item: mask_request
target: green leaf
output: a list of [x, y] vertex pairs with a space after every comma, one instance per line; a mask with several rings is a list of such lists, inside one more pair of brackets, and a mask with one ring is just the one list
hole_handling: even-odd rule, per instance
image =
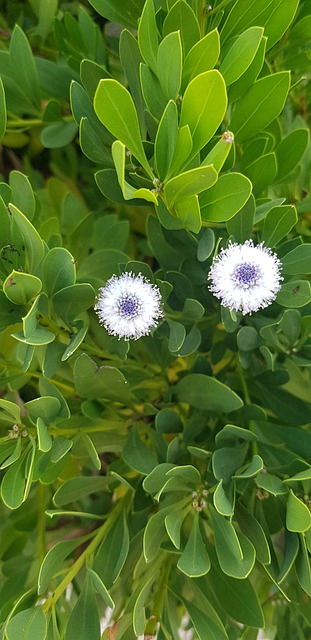
[[220, 51], [220, 43], [218, 29], [214, 29], [198, 41], [191, 49], [187, 55], [184, 62], [182, 76], [182, 86], [183, 91], [187, 85], [193, 78], [206, 71], [213, 69], [218, 59]]
[[214, 549], [210, 544], [208, 550], [212, 563], [210, 576], [207, 578], [212, 580], [217, 599], [219, 603], [225, 603], [226, 610], [231, 617], [243, 624], [255, 627], [263, 627], [265, 623], [263, 613], [256, 592], [249, 579], [235, 579], [224, 574], [219, 567]]
[[208, 614], [197, 608], [193, 603], [185, 602], [190, 617], [195, 630], [198, 635], [199, 640], [205, 640], [206, 636], [210, 640], [228, 640], [228, 636], [224, 628], [222, 628], [214, 621], [216, 620], [210, 618]]
[[171, 463], [160, 463], [144, 478], [143, 483], [143, 489], [149, 493], [157, 493], [163, 486], [167, 481], [167, 474], [166, 476], [167, 471], [173, 468], [175, 466]]
[[185, 56], [200, 38], [200, 31], [198, 22], [194, 12], [189, 5], [182, 0], [178, 0], [173, 5], [163, 23], [163, 36], [167, 36], [171, 32], [179, 30], [181, 38], [184, 55]]
[[260, 342], [260, 337], [257, 331], [252, 327], [245, 326], [241, 328], [238, 332], [237, 337], [237, 344], [239, 348], [243, 351], [251, 351], [259, 346]]
[[45, 640], [47, 636], [47, 620], [45, 615], [43, 612], [41, 607], [33, 607], [19, 612], [10, 619], [6, 627], [6, 632], [7, 640]]
[[155, 204], [157, 204], [157, 199], [155, 194], [150, 190], [145, 188], [141, 188], [137, 189], [133, 187], [126, 181], [124, 176], [125, 172], [125, 168], [126, 150], [125, 145], [118, 140], [116, 140], [112, 146], [112, 154], [118, 178], [118, 181], [121, 188], [124, 199], [127, 200], [135, 198], [142, 198]]
[[41, 565], [38, 580], [38, 594], [41, 595], [47, 590], [54, 575], [56, 575], [63, 565], [64, 561], [84, 540], [84, 538], [78, 537], [73, 540], [66, 540], [56, 543], [47, 553]]
[[211, 254], [214, 248], [215, 244], [215, 235], [212, 229], [204, 228], [201, 233], [199, 238], [197, 250], [197, 258], [199, 262], [203, 262], [207, 260]]
[[276, 182], [283, 179], [293, 171], [300, 161], [307, 147], [309, 139], [309, 133], [307, 129], [296, 129], [288, 134], [280, 143], [276, 149], [276, 153], [278, 170], [276, 178]]
[[100, 81], [94, 97], [94, 108], [97, 115], [100, 120], [114, 136], [122, 142], [142, 165], [150, 177], [154, 178], [151, 170], [142, 144], [138, 121], [137, 114], [133, 100], [129, 92], [120, 83], [113, 79], [105, 79]]
[[234, 216], [234, 217], [227, 221], [227, 225], [228, 233], [233, 236], [235, 241], [241, 244], [243, 243], [251, 237], [252, 230], [254, 222], [255, 202], [254, 196], [252, 194], [244, 205]]
[[128, 390], [126, 381], [123, 375], [117, 368], [110, 366], [98, 366], [85, 352], [76, 359], [74, 367], [74, 379], [77, 392], [81, 397], [93, 399], [105, 398], [119, 402], [130, 402], [130, 391]]
[[94, 588], [99, 594], [101, 596], [108, 607], [113, 608], [115, 607], [114, 601], [112, 599], [108, 591], [103, 582], [95, 571], [91, 570], [93, 569], [88, 568], [88, 573], [90, 577], [92, 584]]
[[244, 30], [244, 29], [253, 25], [257, 25], [265, 27], [265, 35], [268, 36], [269, 49], [279, 40], [290, 24], [294, 17], [298, 4], [299, 0], [286, 0], [286, 11], [284, 11], [284, 4], [283, 0], [236, 0], [231, 10], [221, 31], [221, 36], [222, 42]]
[[283, 108], [289, 90], [290, 82], [290, 76], [288, 71], [280, 72], [261, 78], [255, 82], [243, 97], [238, 103], [231, 120], [230, 127], [234, 134], [237, 142], [241, 142], [250, 138], [267, 127], [279, 114]]
[[214, 186], [205, 193], [200, 200], [201, 215], [203, 220], [222, 222], [228, 220], [234, 216], [245, 204], [249, 198], [252, 187], [251, 182], [243, 174], [237, 173], [232, 173], [221, 176]]
[[45, 396], [26, 402], [24, 406], [29, 413], [32, 418], [36, 420], [40, 417], [45, 423], [49, 424], [55, 420], [59, 414], [60, 408], [60, 402], [57, 398], [50, 396]]
[[213, 472], [217, 480], [223, 480], [226, 484], [230, 479], [232, 474], [236, 471], [243, 465], [244, 460], [246, 451], [244, 446], [232, 448], [233, 447], [223, 447], [217, 450], [213, 453], [212, 464], [213, 468]]
[[225, 385], [214, 378], [201, 374], [189, 374], [178, 382], [175, 388], [176, 393], [180, 402], [185, 402], [202, 410], [228, 412], [236, 410], [241, 407], [243, 403], [239, 396]]
[[44, 255], [44, 247], [43, 242], [35, 228], [23, 213], [12, 204], [9, 204], [9, 210], [21, 233], [22, 234], [27, 252], [27, 259], [29, 271], [35, 272]]
[[211, 563], [200, 531], [199, 522], [199, 517], [194, 518], [190, 535], [181, 556], [178, 561], [177, 566], [184, 574], [190, 577], [198, 577], [206, 574], [210, 569]]
[[172, 512], [172, 507], [167, 507], [159, 511], [151, 516], [148, 521], [144, 531], [143, 544], [143, 551], [145, 560], [147, 563], [152, 561], [156, 556], [159, 550], [163, 538], [166, 534], [165, 521], [165, 517]]
[[202, 73], [193, 79], [186, 88], [183, 98], [181, 110], [180, 123], [180, 128], [188, 124], [193, 142], [193, 147], [189, 160], [195, 156], [208, 142], [214, 134], [223, 120], [227, 105], [227, 97], [225, 83], [220, 73], [216, 70], [212, 70]]
[[260, 473], [255, 479], [256, 485], [265, 491], [274, 495], [283, 495], [288, 493], [288, 490], [285, 484], [276, 476], [265, 471]]
[[12, 421], [12, 417], [15, 422], [19, 423], [21, 419], [20, 413], [20, 409], [19, 405], [5, 399], [1, 398], [0, 401], [0, 409], [4, 410], [5, 412], [4, 414], [1, 410], [0, 416], [1, 420], [7, 420]]
[[269, 564], [271, 561], [271, 557], [269, 545], [266, 536], [262, 527], [256, 518], [239, 502], [237, 502], [235, 517], [243, 533], [251, 542], [255, 548], [257, 560], [263, 564]]
[[289, 531], [296, 532], [302, 532], [306, 531], [310, 528], [311, 524], [311, 515], [310, 511], [306, 505], [294, 494], [291, 488], [287, 499], [286, 517], [286, 526]]
[[[79, 347], [83, 341], [88, 330], [88, 326], [81, 321], [77, 321], [76, 325], [74, 326], [78, 329], [77, 333], [73, 334], [72, 338], [69, 344], [63, 353], [61, 353], [61, 361], [66, 361]], [[46, 377], [52, 377], [51, 375]], [[45, 367], [46, 370], [46, 364]], [[45, 374], [46, 376], [46, 371]]]
[[19, 210], [22, 210], [29, 220], [32, 220], [35, 214], [36, 208], [36, 202], [33, 190], [30, 183], [28, 178], [22, 173], [18, 171], [14, 170], [10, 172], [9, 182], [12, 190], [11, 201]]
[[6, 129], [7, 117], [6, 105], [5, 92], [4, 90], [2, 78], [0, 76], [0, 141], [2, 140], [5, 134]]
[[75, 260], [69, 251], [62, 247], [54, 247], [46, 255], [42, 265], [43, 273], [43, 279], [44, 289], [48, 296], [51, 297], [59, 290], [74, 284], [76, 277]]
[[138, 117], [143, 136], [144, 136], [145, 126], [145, 122], [144, 115], [145, 107], [140, 84], [140, 65], [143, 61], [140, 52], [137, 40], [131, 32], [125, 29], [121, 33], [119, 43], [119, 52], [121, 64], [129, 84], [138, 115]]
[[189, 158], [193, 147], [193, 144], [189, 126], [187, 125], [180, 128], [179, 127], [176, 144], [167, 177], [168, 180], [172, 175], [181, 171], [181, 169], [185, 166], [186, 162]]
[[95, 302], [95, 293], [93, 287], [87, 283], [82, 284], [77, 283], [77, 284], [63, 288], [56, 292], [53, 298], [53, 304], [56, 314], [67, 323], [71, 324], [82, 313], [91, 307], [93, 307]]
[[101, 493], [107, 489], [108, 483], [107, 477], [99, 476], [77, 476], [66, 481], [58, 488], [53, 497], [53, 502], [57, 508], [69, 504], [69, 503], [78, 501], [91, 494]]
[[167, 101], [159, 80], [157, 76], [152, 72], [146, 64], [140, 64], [140, 83], [145, 104], [150, 114], [148, 119], [154, 123], [150, 125], [152, 128], [156, 125], [154, 121], [160, 120], [166, 107]]
[[246, 175], [251, 181], [253, 185], [253, 191], [256, 196], [256, 194], [260, 195], [268, 186], [274, 182], [275, 177], [277, 173], [277, 168], [276, 157], [275, 153], [268, 153], [258, 158], [244, 169]]
[[137, 22], [141, 15], [145, 0], [128, 0], [125, 6], [124, 4], [124, 0], [90, 0], [90, 3], [98, 13], [110, 21], [119, 23], [126, 26], [137, 28]]
[[164, 192], [169, 209], [173, 208], [176, 202], [190, 196], [192, 196], [208, 189], [217, 181], [217, 174], [213, 166], [209, 165], [210, 166], [203, 166], [195, 168], [180, 174], [167, 182], [164, 187]]
[[225, 162], [232, 148], [234, 137], [232, 133], [228, 131], [226, 131], [208, 153], [207, 155], [201, 163], [201, 166], [212, 164], [217, 172], [219, 173]]
[[29, 345], [38, 346], [46, 345], [52, 342], [55, 338], [55, 334], [47, 330], [38, 327], [32, 334], [27, 337], [26, 338], [23, 332], [14, 333], [10, 334], [18, 341]]
[[[129, 550], [129, 532], [125, 514], [122, 513], [117, 520], [101, 544], [94, 560], [93, 567], [107, 588], [109, 589], [119, 576], [127, 557]], [[118, 549], [118, 553], [116, 554], [116, 548]]]
[[310, 302], [311, 298], [311, 292], [310, 283], [306, 280], [297, 280], [295, 281], [291, 281], [282, 285], [282, 287], [277, 296], [276, 302], [282, 306], [292, 308], [299, 308], [304, 306]]
[[139, 23], [138, 30], [138, 42], [141, 54], [146, 63], [155, 74], [157, 74], [157, 64], [158, 42], [158, 36], [154, 5], [153, 0], [146, 0]]
[[74, 122], [59, 121], [51, 124], [47, 126], [42, 130], [40, 138], [43, 146], [49, 149], [55, 149], [63, 147], [68, 146], [76, 136], [78, 131], [78, 125]]
[[1, 497], [6, 506], [12, 509], [16, 509], [20, 507], [24, 499], [25, 481], [25, 473], [28, 450], [26, 449], [23, 453], [10, 467], [3, 478], [1, 486]]
[[285, 545], [283, 561], [277, 580], [281, 583], [287, 576], [293, 565], [297, 556], [299, 549], [299, 539], [298, 534], [292, 533], [285, 529]]
[[158, 460], [156, 454], [144, 444], [139, 436], [138, 431], [136, 427], [132, 427], [130, 433], [123, 450], [123, 458], [128, 465], [140, 473], [146, 475], [150, 473], [154, 467], [158, 464]]
[[286, 254], [282, 259], [282, 263], [283, 273], [291, 275], [303, 274], [307, 274], [311, 273], [311, 244], [302, 244]]
[[101, 635], [98, 611], [95, 594], [92, 582], [89, 574], [88, 574], [83, 586], [81, 592], [69, 617], [66, 629], [66, 640], [84, 640], [88, 637], [94, 640], [100, 640]]
[[305, 538], [303, 534], [299, 534], [299, 538], [300, 548], [296, 559], [295, 566], [296, 574], [300, 585], [305, 592], [311, 597], [311, 575], [310, 562], [307, 549], [306, 544]]
[[160, 180], [164, 180], [165, 179], [171, 164], [178, 137], [178, 115], [176, 103], [170, 99], [159, 123], [155, 141], [154, 153], [155, 161], [155, 171]]
[[52, 439], [48, 431], [48, 428], [45, 423], [41, 417], [38, 417], [37, 422], [38, 445], [39, 452], [40, 451], [46, 452], [50, 450], [52, 446]]
[[31, 48], [26, 36], [20, 27], [16, 25], [13, 31], [10, 43], [10, 59], [13, 63], [14, 73], [14, 79], [16, 83], [23, 91], [37, 110], [40, 111], [41, 107], [41, 92], [38, 75]]
[[157, 72], [160, 82], [163, 91], [168, 100], [176, 100], [179, 93], [181, 83], [182, 61], [182, 47], [180, 34], [177, 30], [167, 35], [162, 41], [159, 47], [157, 58]]
[[213, 499], [214, 505], [219, 514], [230, 517], [234, 514], [235, 499], [235, 491], [233, 483], [225, 485], [224, 484], [222, 479], [218, 484], [215, 490], [213, 495]]
[[42, 288], [42, 283], [40, 279], [33, 275], [13, 270], [3, 283], [3, 291], [8, 299], [15, 304], [20, 305], [26, 305], [38, 295]]
[[296, 209], [293, 205], [284, 205], [271, 208], [264, 220], [264, 225], [262, 233], [262, 241], [269, 247], [275, 247], [289, 232], [296, 223], [298, 219]]
[[182, 346], [184, 342], [186, 335], [186, 331], [184, 325], [178, 322], [168, 319], [166, 320], [170, 330], [168, 346], [170, 352], [174, 353], [178, 351]]
[[262, 27], [255, 26], [248, 29], [239, 35], [227, 52], [220, 66], [220, 71], [223, 76], [227, 86], [238, 80], [249, 67], [255, 56], [261, 41], [264, 31]]
[[255, 549], [249, 540], [243, 534], [237, 533], [229, 520], [222, 516], [210, 505], [210, 510], [214, 532], [216, 552], [221, 569], [226, 575], [240, 579], [248, 576], [252, 569], [255, 561]]
[[181, 527], [186, 515], [186, 511], [180, 511], [176, 512], [174, 511], [167, 515], [164, 520], [167, 533], [172, 542], [177, 549], [180, 549], [181, 539]]

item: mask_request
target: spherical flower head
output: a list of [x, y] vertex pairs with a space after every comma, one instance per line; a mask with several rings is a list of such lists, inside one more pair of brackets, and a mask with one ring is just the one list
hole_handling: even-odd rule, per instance
[[209, 289], [221, 301], [222, 305], [236, 311], [241, 311], [243, 315], [250, 314], [268, 306], [275, 300], [277, 294], [281, 287], [281, 263], [275, 254], [261, 243], [255, 247], [252, 240], [247, 240], [244, 244], [230, 243], [228, 248], [222, 250], [213, 262], [208, 277], [211, 283]]
[[107, 282], [105, 286], [100, 289], [95, 310], [99, 318], [100, 323], [103, 325], [109, 334], [128, 340], [132, 339], [136, 340], [141, 337], [149, 334], [151, 327], [157, 326], [159, 318], [163, 317], [163, 312], [161, 308], [161, 295], [157, 286], [152, 284], [140, 273], [136, 275], [131, 272], [125, 272], [120, 276], [113, 275]]

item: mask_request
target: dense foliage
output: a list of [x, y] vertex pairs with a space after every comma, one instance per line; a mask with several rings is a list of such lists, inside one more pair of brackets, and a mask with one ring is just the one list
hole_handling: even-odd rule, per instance
[[[0, 278], [0, 475], [1, 479], [0, 528], [0, 638], [7, 640], [130, 640], [137, 638], [212, 640], [299, 640], [311, 638], [311, 497], [311, 350], [310, 139], [311, 6], [308, 0], [194, 0], [30, 0], [1, 2], [0, 33]], [[259, 301], [253, 314], [212, 294], [208, 275], [218, 255], [226, 257], [236, 242], [246, 248], [262, 245], [262, 269], [281, 264], [281, 287], [276, 266], [275, 293], [267, 306]], [[155, 327], [137, 340], [125, 340], [107, 332], [94, 310], [100, 287], [126, 271], [152, 286], [146, 294], [155, 305]], [[156, 296], [162, 296], [161, 311], [156, 310]]]

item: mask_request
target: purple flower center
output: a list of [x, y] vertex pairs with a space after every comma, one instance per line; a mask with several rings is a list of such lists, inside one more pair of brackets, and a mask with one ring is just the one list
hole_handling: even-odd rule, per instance
[[234, 272], [233, 277], [234, 281], [241, 286], [245, 288], [249, 288], [257, 283], [260, 273], [258, 267], [248, 261], [237, 266]]
[[121, 299], [118, 304], [118, 309], [120, 314], [126, 318], [133, 318], [136, 314], [139, 308], [139, 304], [137, 298], [133, 296], [129, 296]]

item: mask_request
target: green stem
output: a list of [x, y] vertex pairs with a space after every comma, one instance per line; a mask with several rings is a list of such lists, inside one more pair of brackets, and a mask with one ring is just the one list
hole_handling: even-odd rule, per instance
[[83, 566], [86, 561], [92, 556], [103, 539], [109, 532], [122, 511], [129, 505], [129, 493], [128, 491], [111, 512], [103, 525], [99, 527], [93, 539], [87, 547], [73, 564], [64, 578], [60, 583], [51, 596], [47, 599], [42, 608], [45, 613], [55, 604]]
[[205, 25], [206, 17], [205, 4], [205, 0], [198, 0], [197, 11], [197, 16], [199, 24], [201, 37], [204, 37], [205, 33]]

